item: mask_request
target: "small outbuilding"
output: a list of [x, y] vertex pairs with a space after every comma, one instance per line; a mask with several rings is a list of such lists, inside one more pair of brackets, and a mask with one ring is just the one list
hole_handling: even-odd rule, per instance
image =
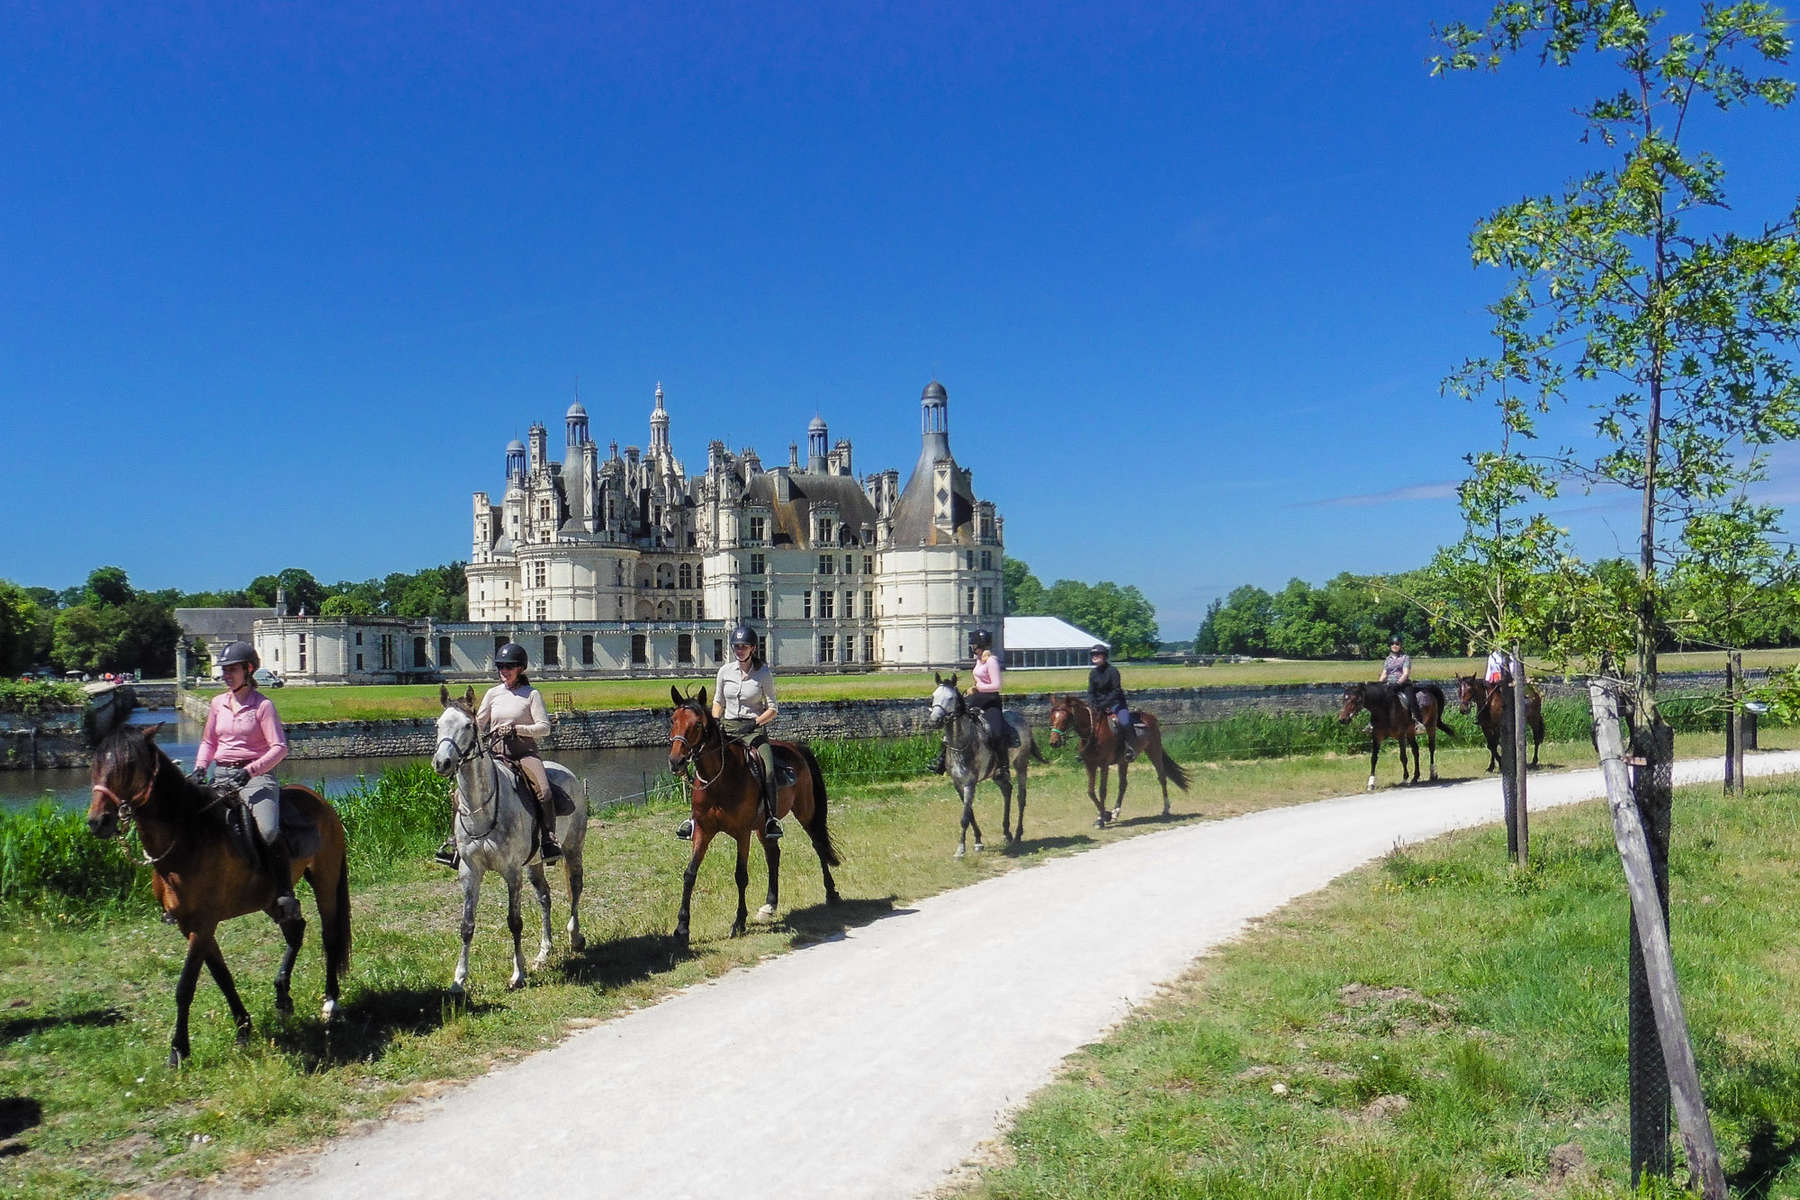
[[1089, 652], [1095, 644], [1109, 644], [1103, 639], [1053, 616], [1009, 616], [1004, 619], [1004, 664], [1007, 670], [1049, 668], [1085, 667], [1089, 665]]

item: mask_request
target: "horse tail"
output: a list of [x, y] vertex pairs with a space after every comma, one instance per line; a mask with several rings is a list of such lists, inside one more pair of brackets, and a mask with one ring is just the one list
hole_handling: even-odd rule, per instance
[[1437, 725], [1446, 735], [1456, 736], [1456, 730], [1446, 721], [1447, 707], [1447, 699], [1441, 687], [1435, 683], [1421, 684], [1421, 689], [1433, 697], [1437, 706]]
[[351, 954], [351, 925], [347, 843], [346, 842], [344, 859], [340, 866], [335, 893], [335, 910], [323, 934], [327, 959], [340, 978], [347, 973]]
[[1047, 764], [1049, 760], [1045, 757], [1036, 741], [1034, 731], [1027, 729], [1025, 735], [1028, 745], [1029, 754], [1032, 759], [1041, 764]]
[[1184, 768], [1164, 751], [1159, 747], [1160, 767], [1166, 778], [1175, 783], [1179, 789], [1185, 792], [1189, 790], [1190, 777]]
[[351, 951], [351, 916], [347, 833], [333, 806], [307, 789], [307, 795], [317, 803], [316, 817], [323, 842], [321, 851], [327, 851], [335, 841], [337, 851], [335, 864], [323, 862], [324, 852], [316, 857], [305, 873], [317, 896], [319, 867], [335, 865], [336, 874], [331, 911], [327, 912], [324, 905], [320, 903], [321, 936], [328, 967], [339, 978], [348, 971]]
[[821, 768], [816, 757], [808, 745], [798, 743], [795, 748], [804, 759], [811, 778], [814, 802], [812, 816], [806, 826], [809, 837], [822, 862], [828, 867], [841, 865], [841, 858], [830, 836], [827, 819], [828, 804], [826, 786]]

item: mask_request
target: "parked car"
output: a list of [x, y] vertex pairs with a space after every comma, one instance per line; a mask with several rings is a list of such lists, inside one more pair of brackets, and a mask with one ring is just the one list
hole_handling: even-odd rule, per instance
[[284, 686], [284, 679], [279, 673], [268, 668], [259, 668], [253, 674], [253, 679], [256, 685], [261, 688], [278, 688]]

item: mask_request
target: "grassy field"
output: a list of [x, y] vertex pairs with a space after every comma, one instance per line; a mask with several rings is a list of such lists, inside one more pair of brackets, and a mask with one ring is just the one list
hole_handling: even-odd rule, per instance
[[[297, 1019], [276, 1019], [269, 987], [280, 943], [269, 923], [255, 917], [224, 926], [220, 940], [255, 1020], [256, 1038], [238, 1050], [218, 991], [203, 978], [193, 1008], [194, 1059], [178, 1073], [164, 1067], [182, 942], [151, 913], [140, 876], [125, 900], [100, 903], [19, 900], [0, 909], [0, 1143], [0, 1196], [97, 1196], [208, 1174], [329, 1136], [394, 1105], [554, 1043], [567, 1032], [661, 998], [672, 990], [879, 918], [899, 905], [989, 876], [1163, 826], [1158, 793], [1137, 771], [1118, 827], [1097, 832], [1084, 784], [1065, 750], [1051, 767], [1034, 769], [1024, 844], [1001, 852], [997, 793], [985, 788], [977, 805], [991, 849], [954, 862], [958, 802], [940, 780], [832, 785], [832, 822], [846, 861], [837, 876], [848, 903], [827, 910], [811, 850], [798, 842], [784, 858], [783, 908], [776, 921], [736, 940], [726, 936], [735, 901], [728, 856], [715, 853], [699, 876], [691, 953], [679, 954], [669, 941], [687, 848], [669, 835], [681, 809], [672, 799], [597, 817], [587, 844], [586, 952], [570, 955], [565, 942], [523, 991], [503, 991], [509, 956], [501, 889], [483, 895], [469, 1003], [454, 1007], [443, 995], [454, 963], [460, 902], [452, 876], [421, 861], [442, 823], [441, 797], [420, 777], [396, 791], [403, 800], [345, 802], [352, 829], [394, 817], [397, 804], [418, 806], [386, 844], [399, 860], [359, 853], [353, 859], [355, 954], [339, 1023], [327, 1032], [312, 1019], [322, 975], [314, 933], [295, 970]], [[1174, 795], [1175, 821], [1204, 820], [1355, 791], [1364, 778], [1364, 754], [1324, 752], [1295, 758], [1193, 762], [1193, 792]], [[1475, 777], [1486, 751], [1461, 747], [1439, 755], [1445, 779]], [[1546, 767], [1588, 765], [1592, 752], [1583, 742], [1545, 746]], [[1683, 754], [1717, 753], [1717, 736], [1683, 736]], [[1800, 744], [1796, 731], [1769, 730], [1766, 746]], [[760, 891], [762, 866], [753, 865], [751, 887]]]
[[[1149, 665], [1126, 664], [1122, 670], [1129, 690], [1309, 683], [1340, 683], [1374, 678], [1379, 672], [1375, 662], [1313, 661], [1261, 661], [1207, 666]], [[285, 722], [388, 719], [408, 717], [434, 718], [440, 710], [437, 687], [428, 685], [309, 687], [292, 686], [268, 692]], [[668, 706], [671, 683], [686, 689], [712, 681], [711, 671], [675, 678], [569, 681], [538, 679], [537, 685], [549, 698], [567, 694], [574, 709], [601, 709]], [[780, 697], [796, 701], [881, 698], [917, 698], [929, 692], [928, 672], [884, 672], [859, 675], [788, 676], [779, 681]], [[1013, 671], [1006, 680], [1010, 691], [1023, 694], [1086, 690], [1087, 669]], [[1415, 674], [1418, 678], [1444, 680], [1479, 670], [1482, 659], [1416, 659]], [[1665, 654], [1659, 661], [1664, 672], [1722, 669], [1720, 654]], [[1747, 670], [1800, 664], [1800, 649], [1745, 652]]]
[[[1060, 1081], [1035, 1095], [964, 1195], [989, 1200], [1035, 1197], [1499, 1198], [1631, 1196], [1624, 1075], [1626, 900], [1605, 807], [1589, 804], [1533, 817], [1533, 864], [1522, 872], [1507, 864], [1503, 832], [1489, 827], [1398, 852], [1287, 908], [1205, 961], [1112, 1036], [1069, 1060]], [[1679, 793], [1672, 862], [1673, 934], [1686, 1008], [1715, 1132], [1735, 1196], [1800, 1197], [1800, 957], [1795, 951], [1791, 887], [1800, 867], [1799, 787], [1791, 780], [1753, 785], [1745, 801], [1722, 801], [1715, 785]]]

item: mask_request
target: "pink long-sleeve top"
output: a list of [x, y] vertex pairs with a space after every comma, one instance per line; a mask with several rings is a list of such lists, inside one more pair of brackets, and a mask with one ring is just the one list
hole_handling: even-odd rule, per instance
[[990, 654], [983, 660], [978, 662], [973, 669], [976, 691], [997, 693], [1001, 691], [1002, 679], [1002, 670], [998, 657]]
[[214, 697], [210, 704], [205, 728], [194, 762], [196, 769], [203, 769], [214, 762], [243, 763], [252, 776], [267, 774], [287, 756], [288, 748], [284, 728], [272, 702], [253, 688], [241, 704], [232, 693], [226, 692]]

